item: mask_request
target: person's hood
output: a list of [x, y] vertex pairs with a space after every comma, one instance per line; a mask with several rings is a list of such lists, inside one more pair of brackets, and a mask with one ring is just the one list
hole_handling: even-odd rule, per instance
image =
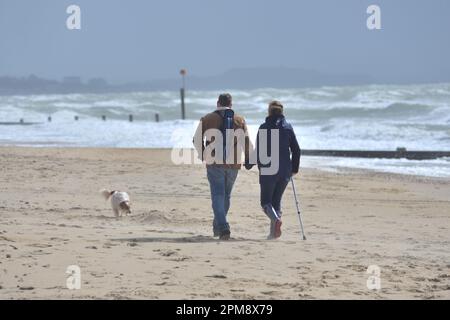
[[276, 116], [268, 116], [266, 119], [266, 123], [273, 126], [278, 127], [284, 127], [286, 123], [285, 116], [283, 115], [280, 115]]

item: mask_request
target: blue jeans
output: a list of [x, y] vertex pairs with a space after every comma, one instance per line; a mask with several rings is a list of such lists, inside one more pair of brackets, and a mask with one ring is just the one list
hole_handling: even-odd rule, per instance
[[230, 205], [230, 201], [232, 189], [238, 174], [238, 169], [225, 168], [220, 166], [207, 166], [207, 175], [210, 186], [211, 195], [213, 212], [214, 212], [214, 220], [213, 225], [214, 231], [218, 233], [231, 230], [226, 218]]

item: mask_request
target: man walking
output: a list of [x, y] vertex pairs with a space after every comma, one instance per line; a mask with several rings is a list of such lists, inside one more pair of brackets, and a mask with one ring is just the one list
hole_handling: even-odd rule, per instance
[[245, 154], [245, 159], [248, 159], [250, 147], [250, 142], [245, 121], [243, 117], [236, 115], [232, 109], [232, 98], [230, 94], [226, 93], [220, 95], [217, 102], [217, 109], [201, 118], [194, 139], [194, 145], [201, 159], [206, 162], [207, 174], [211, 192], [212, 208], [214, 213], [213, 228], [214, 236], [222, 240], [229, 240], [231, 234], [229, 225], [227, 221], [227, 216], [230, 206], [230, 201], [232, 190], [242, 163], [241, 156], [243, 151]]

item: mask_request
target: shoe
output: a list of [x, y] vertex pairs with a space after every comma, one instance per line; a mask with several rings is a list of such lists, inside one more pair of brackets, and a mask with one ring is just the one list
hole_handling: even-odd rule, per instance
[[280, 238], [282, 233], [281, 230], [282, 221], [280, 220], [273, 221], [272, 219], [270, 226], [270, 232], [267, 238], [269, 240]]
[[219, 240], [223, 240], [226, 241], [230, 239], [231, 233], [229, 230], [224, 230], [226, 231], [222, 231], [219, 236]]
[[276, 238], [280, 238], [282, 234], [281, 228], [282, 222], [281, 220], [277, 220], [275, 223], [274, 230], [274, 236], [275, 240]]
[[219, 237], [220, 235], [219, 231], [217, 230], [213, 230], [213, 237]]

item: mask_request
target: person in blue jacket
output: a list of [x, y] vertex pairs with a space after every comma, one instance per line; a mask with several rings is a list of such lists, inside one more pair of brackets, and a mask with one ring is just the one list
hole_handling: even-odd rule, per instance
[[[255, 151], [259, 170], [260, 194], [260, 200], [261, 206], [264, 212], [270, 219], [270, 231], [268, 239], [275, 239], [281, 237], [281, 218], [282, 214], [281, 207], [281, 202], [283, 194], [292, 176], [298, 173], [299, 169], [301, 151], [296, 136], [292, 127], [286, 120], [284, 114], [283, 105], [278, 101], [272, 101], [269, 105], [268, 112], [268, 116], [265, 121], [259, 128], [256, 143]], [[267, 153], [267, 157], [262, 159], [259, 150]], [[254, 166], [246, 162], [246, 169], [250, 170]], [[270, 166], [278, 164], [278, 167], [273, 170], [268, 170]], [[260, 139], [262, 134], [266, 135], [267, 139]], [[271, 159], [269, 163], [265, 163], [265, 159]], [[273, 130], [278, 130], [277, 135]], [[278, 143], [278, 149], [274, 144]], [[276, 156], [278, 161], [274, 160]]]

